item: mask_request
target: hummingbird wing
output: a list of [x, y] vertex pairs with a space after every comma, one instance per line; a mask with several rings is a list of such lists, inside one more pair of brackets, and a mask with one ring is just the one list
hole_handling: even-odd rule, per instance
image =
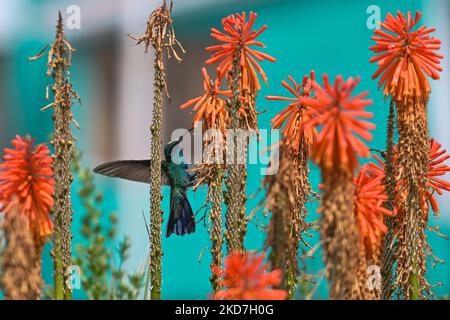
[[[94, 172], [105, 176], [119, 178], [132, 181], [150, 184], [150, 160], [123, 160], [119, 161], [114, 161], [102, 164], [94, 169]], [[161, 174], [161, 181], [162, 185], [169, 185], [169, 179], [162, 169]]]

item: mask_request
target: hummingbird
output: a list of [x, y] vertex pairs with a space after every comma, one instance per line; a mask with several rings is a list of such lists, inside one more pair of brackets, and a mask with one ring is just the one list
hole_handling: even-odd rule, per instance
[[[183, 135], [178, 140], [172, 141], [165, 145], [164, 150], [164, 160], [161, 161], [161, 184], [170, 186], [170, 214], [165, 237], [169, 237], [174, 233], [181, 236], [195, 232], [195, 217], [191, 206], [187, 197], [187, 192], [195, 183], [195, 175], [191, 174], [188, 166], [182, 161], [175, 163], [172, 158], [172, 150], [183, 140]], [[151, 179], [150, 164], [150, 160], [146, 159], [144, 160], [122, 160], [105, 163], [95, 168], [94, 172], [101, 175], [143, 183], [150, 184]], [[183, 152], [180, 152], [181, 157]]]

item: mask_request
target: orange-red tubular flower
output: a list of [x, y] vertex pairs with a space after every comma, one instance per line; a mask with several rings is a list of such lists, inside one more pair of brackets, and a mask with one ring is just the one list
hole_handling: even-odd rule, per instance
[[382, 168], [372, 162], [363, 166], [354, 180], [355, 187], [354, 200], [354, 210], [357, 220], [360, 238], [365, 248], [367, 255], [377, 251], [381, 244], [382, 235], [387, 232], [387, 228], [383, 221], [385, 216], [393, 216], [394, 213], [384, 208], [383, 205], [387, 198], [383, 181], [384, 177], [384, 172]]
[[253, 49], [253, 46], [265, 48], [264, 44], [255, 39], [268, 27], [265, 25], [257, 31], [252, 29], [258, 14], [251, 11], [247, 21], [246, 13], [242, 11], [242, 14], [234, 14], [222, 19], [223, 32], [213, 28], [211, 30], [211, 36], [224, 44], [207, 47], [206, 50], [213, 53], [210, 59], [205, 62], [208, 64], [214, 64], [219, 62], [218, 69], [219, 77], [222, 77], [232, 70], [233, 59], [239, 54], [241, 67], [243, 88], [253, 92], [257, 91], [261, 88], [257, 73], [261, 76], [263, 80], [267, 83], [267, 76], [257, 61], [267, 60], [275, 63], [276, 59], [260, 51]]
[[280, 128], [285, 123], [283, 134], [286, 144], [291, 147], [294, 152], [298, 152], [301, 144], [301, 139], [304, 138], [308, 146], [312, 144], [317, 133], [316, 129], [313, 127], [308, 130], [303, 129], [303, 122], [308, 120], [305, 115], [306, 106], [300, 102], [299, 98], [306, 97], [311, 97], [313, 93], [313, 89], [312, 84], [315, 80], [315, 74], [312, 70], [309, 78], [307, 74], [305, 75], [301, 84], [297, 84], [295, 80], [290, 76], [287, 76], [291, 83], [290, 84], [283, 80], [282, 84], [294, 97], [267, 96], [266, 99], [271, 100], [289, 101], [290, 103], [287, 107], [274, 117], [271, 122], [274, 129]]
[[25, 215], [29, 220], [31, 230], [37, 239], [42, 239], [50, 235], [53, 229], [53, 225], [49, 215], [50, 210], [53, 205], [54, 181], [52, 167], [53, 162], [48, 147], [44, 144], [34, 146], [34, 141], [29, 136], [21, 137], [17, 135], [15, 139], [11, 142], [14, 148], [4, 150], [5, 154], [3, 158], [4, 162], [0, 164], [0, 211], [7, 213], [13, 204], [14, 199], [17, 199], [20, 213]]
[[268, 265], [263, 262], [265, 255], [256, 255], [252, 253], [245, 252], [245, 253], [236, 252], [225, 258], [225, 266], [224, 271], [216, 268], [215, 273], [221, 277], [221, 284], [225, 289], [215, 294], [213, 298], [217, 300], [285, 300], [287, 297], [287, 292], [283, 290], [272, 289], [272, 286], [278, 286], [281, 282], [281, 270], [276, 270], [268, 272]]
[[352, 97], [352, 93], [359, 81], [359, 76], [356, 80], [351, 77], [344, 81], [342, 76], [338, 76], [335, 81], [334, 85], [331, 85], [327, 75], [323, 75], [323, 88], [317, 82], [313, 82], [312, 86], [315, 91], [315, 97], [300, 97], [298, 101], [308, 107], [304, 117], [309, 119], [304, 122], [304, 130], [308, 130], [313, 127], [320, 128], [316, 139], [312, 147], [312, 159], [323, 168], [328, 170], [341, 169], [348, 172], [353, 173], [358, 164], [357, 156], [366, 157], [370, 156], [369, 150], [365, 143], [358, 138], [357, 135], [366, 140], [370, 141], [373, 138], [369, 131], [375, 129], [375, 124], [360, 119], [363, 118], [372, 118], [373, 114], [364, 110], [367, 106], [372, 104], [372, 100], [365, 99], [369, 94], [367, 91]]
[[430, 160], [427, 178], [427, 189], [424, 195], [423, 201], [426, 211], [431, 206], [432, 210], [437, 213], [440, 211], [439, 207], [436, 199], [435, 194], [442, 195], [444, 190], [446, 191], [450, 191], [450, 183], [437, 177], [445, 175], [448, 172], [450, 172], [450, 167], [443, 163], [445, 161], [450, 158], [450, 155], [446, 155], [446, 150], [441, 150], [441, 144], [432, 138], [430, 141]]
[[396, 18], [390, 13], [387, 14], [385, 22], [379, 24], [382, 28], [374, 31], [375, 35], [371, 38], [376, 41], [376, 45], [369, 48], [378, 55], [370, 59], [370, 62], [377, 62], [379, 69], [373, 76], [374, 79], [380, 76], [379, 83], [380, 87], [384, 86], [384, 94], [393, 96], [396, 101], [404, 101], [412, 97], [426, 100], [430, 92], [430, 86], [425, 74], [434, 79], [439, 79], [438, 71], [443, 71], [439, 64], [443, 56], [434, 52], [440, 49], [441, 40], [429, 36], [435, 29], [427, 29], [425, 25], [414, 31], [412, 30], [417, 24], [421, 17], [421, 13], [417, 11], [413, 20], [410, 10], [406, 16], [398, 11]]
[[204, 85], [204, 94], [196, 98], [190, 100], [180, 106], [181, 109], [185, 109], [193, 105], [192, 111], [196, 112], [193, 120], [194, 128], [201, 122], [204, 122], [205, 127], [208, 129], [215, 129], [220, 130], [222, 134], [226, 134], [227, 122], [227, 113], [225, 107], [225, 100], [221, 98], [221, 95], [227, 97], [231, 96], [231, 91], [227, 90], [220, 90], [221, 83], [220, 79], [212, 80], [208, 74], [206, 68], [202, 68], [202, 73], [204, 80], [203, 87]]

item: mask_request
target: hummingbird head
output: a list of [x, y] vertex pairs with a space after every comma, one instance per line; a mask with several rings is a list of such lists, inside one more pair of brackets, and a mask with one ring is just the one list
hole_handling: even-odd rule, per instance
[[182, 137], [181, 136], [178, 140], [172, 141], [165, 145], [164, 150], [165, 159], [169, 161], [172, 157], [172, 152], [175, 147], [182, 141]]
[[[185, 134], [180, 136], [177, 140], [173, 140], [164, 146], [164, 155], [167, 161], [170, 161], [172, 158], [172, 153], [174, 148], [183, 141], [184, 136], [189, 132], [193, 131], [194, 128], [192, 128], [185, 133]], [[180, 152], [182, 151], [181, 149]]]

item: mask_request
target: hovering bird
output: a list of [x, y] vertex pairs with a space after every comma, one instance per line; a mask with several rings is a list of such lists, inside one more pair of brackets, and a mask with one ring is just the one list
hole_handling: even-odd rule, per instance
[[[165, 159], [161, 163], [161, 181], [162, 185], [168, 185], [171, 187], [170, 200], [170, 214], [166, 234], [166, 238], [174, 233], [181, 236], [195, 232], [195, 217], [188, 199], [187, 194], [188, 189], [194, 185], [195, 179], [195, 175], [189, 174], [189, 168], [184, 162], [177, 164], [172, 161], [172, 150], [182, 141], [183, 136], [177, 140], [169, 143], [164, 147], [164, 153]], [[150, 184], [151, 179], [150, 166], [150, 160], [123, 160], [105, 163], [95, 168], [94, 172], [105, 176], [124, 179], [132, 181]]]

